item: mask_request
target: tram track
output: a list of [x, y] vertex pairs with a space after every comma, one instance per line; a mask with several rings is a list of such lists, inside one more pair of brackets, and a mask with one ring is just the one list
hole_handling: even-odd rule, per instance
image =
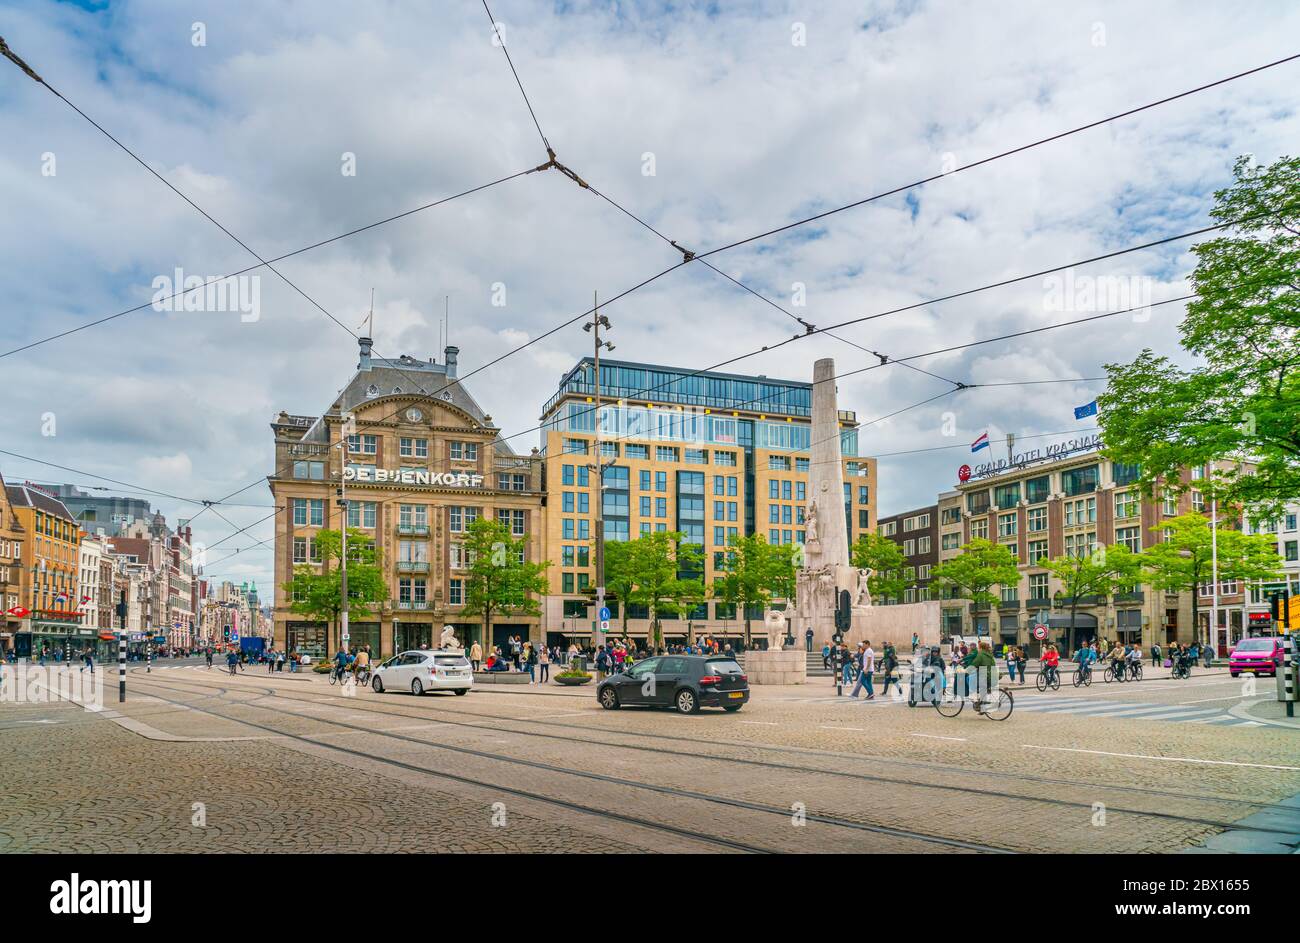
[[[1011, 779], [1028, 783], [1124, 792], [1158, 798], [1224, 804], [1260, 810], [1293, 810], [1291, 806], [1241, 797], [1179, 792], [1151, 788], [968, 767], [870, 754], [858, 754], [812, 748], [762, 744], [625, 730], [597, 730], [585, 725], [494, 714], [485, 714], [443, 707], [430, 707], [434, 711], [449, 716], [527, 724], [583, 732], [580, 742], [610, 747], [655, 752], [698, 758], [701, 754], [593, 740], [590, 735], [597, 732], [612, 736], [657, 741], [670, 741], [703, 746], [761, 750], [791, 756], [814, 756], [838, 760], [849, 760], [965, 776]], [[314, 697], [289, 697], [272, 687], [259, 687], [268, 695], [302, 703], [313, 703], [325, 698], [348, 705], [352, 709], [390, 716], [421, 719], [428, 715], [391, 711], [399, 705], [365, 706], [354, 697], [312, 692]], [[814, 769], [765, 761], [703, 754], [724, 761], [793, 771], [814, 772], [878, 780], [889, 784], [949, 788], [926, 782], [849, 773], [838, 770]], [[537, 737], [546, 735], [462, 721], [444, 721], [453, 725]], [[973, 790], [990, 797], [1035, 798], [989, 790]], [[553, 735], [554, 739], [569, 740], [576, 739]], [[963, 787], [958, 791], [972, 791], [974, 787]]]
[[[206, 708], [193, 707], [180, 700], [152, 694], [160, 700], [295, 741], [419, 773], [537, 801], [605, 819], [611, 819], [749, 853], [781, 853], [777, 850], [629, 815], [604, 808], [595, 809], [560, 798], [401, 761], [375, 753], [320, 741], [316, 737], [288, 732], [260, 723]], [[389, 731], [382, 731], [308, 714], [244, 701], [231, 701], [231, 707], [245, 707], [314, 722], [328, 726], [499, 763], [663, 795], [791, 819], [793, 810], [735, 798], [631, 780], [587, 770], [578, 770], [532, 760], [425, 740]], [[805, 822], [932, 844], [957, 850], [1002, 854], [1017, 853], [1004, 847], [960, 840], [902, 828], [866, 823], [810, 811], [803, 814]], [[144, 684], [158, 688], [176, 686], [176, 682], [151, 680]], [[201, 689], [208, 687], [191, 681]]]
[[[1094, 803], [1039, 795], [1028, 795], [955, 784], [930, 782], [842, 770], [798, 766], [770, 761], [668, 749], [668, 748], [615, 743], [591, 738], [592, 729], [575, 725], [549, 725], [542, 721], [474, 714], [465, 711], [431, 708], [436, 713], [461, 717], [469, 716], [580, 729], [587, 735], [582, 738], [504, 728], [490, 724], [434, 719], [425, 712], [417, 714], [389, 709], [392, 705], [368, 707], [357, 703], [355, 698], [330, 695], [320, 696], [347, 702], [346, 708], [393, 718], [432, 720], [441, 725], [571, 743], [577, 743], [667, 756], [695, 761], [699, 760], [781, 771], [787, 773], [852, 780], [887, 786], [898, 786], [956, 793], [987, 799], [1012, 800], [1062, 808], [1076, 809], [1091, 815], [1095, 810]], [[1107, 814], [1126, 814], [1205, 827], [1236, 828], [1235, 823], [1175, 812], [1107, 805]], [[1153, 790], [1142, 790], [1162, 797], [1197, 802], [1231, 802], [1238, 806], [1246, 804], [1264, 808], [1288, 808], [1279, 805]], [[312, 698], [288, 697], [269, 687], [256, 686], [252, 690], [260, 690], [268, 697], [307, 704], [319, 702]], [[1051, 784], [1079, 788], [1129, 789], [1133, 787], [1107, 786], [1068, 780], [1051, 780]], [[703, 741], [689, 737], [694, 742], [762, 749], [784, 749], [748, 744], [735, 744], [724, 741]], [[963, 774], [972, 771], [959, 767], [922, 764], [928, 769]], [[380, 733], [367, 728], [335, 721], [325, 721], [363, 732]], [[286, 715], [317, 720], [325, 720], [312, 714], [304, 714], [292, 711], [280, 711]], [[1260, 827], [1251, 830], [1263, 832], [1289, 833], [1285, 830]], [[448, 746], [446, 748], [481, 755], [481, 751], [473, 751], [469, 748]], [[426, 744], [431, 742], [415, 738], [403, 738]], [[344, 705], [320, 705], [342, 710]], [[190, 682], [200, 688], [207, 687], [199, 682]], [[616, 735], [627, 735], [623, 732], [606, 731]], [[829, 754], [840, 758], [844, 754]], [[492, 758], [501, 754], [489, 753]], [[778, 810], [783, 814], [790, 814], [785, 810]], [[535, 761], [520, 760], [527, 764]], [[668, 740], [677, 738], [661, 737]]]

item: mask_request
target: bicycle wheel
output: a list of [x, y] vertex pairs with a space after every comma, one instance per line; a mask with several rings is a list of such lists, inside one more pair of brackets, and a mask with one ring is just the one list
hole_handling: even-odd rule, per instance
[[999, 688], [996, 694], [992, 695], [991, 699], [985, 707], [983, 712], [990, 720], [999, 721], [1007, 719], [1012, 713], [1014, 706], [1014, 700], [1011, 691]]
[[1141, 681], [1143, 672], [1141, 666], [1135, 663], [1130, 669], [1131, 675], [1131, 680], [1137, 681]]
[[938, 713], [945, 717], [952, 718], [958, 716], [961, 712], [964, 706], [965, 698], [954, 696], [949, 697], [943, 696], [933, 702], [935, 708]]
[[1083, 683], [1083, 674], [1084, 673], [1077, 669], [1073, 674], [1072, 682], [1074, 687], [1080, 687]]
[[1109, 683], [1115, 680], [1115, 676], [1113, 668], [1107, 665], [1103, 672], [1103, 678], [1104, 682]]
[[338, 680], [338, 676], [336, 671], [331, 671], [329, 674], [329, 685], [335, 685]]

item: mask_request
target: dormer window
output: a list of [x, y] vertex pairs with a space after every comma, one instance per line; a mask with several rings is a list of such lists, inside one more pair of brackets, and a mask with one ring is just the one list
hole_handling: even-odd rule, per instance
[[379, 388], [375, 385], [371, 384], [366, 390], [367, 396], [372, 397], [379, 395]]

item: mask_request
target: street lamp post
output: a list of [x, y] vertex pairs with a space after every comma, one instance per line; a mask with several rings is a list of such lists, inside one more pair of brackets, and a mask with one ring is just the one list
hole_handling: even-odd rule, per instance
[[601, 328], [611, 329], [610, 320], [599, 313], [597, 295], [593, 292], [593, 320], [584, 324], [584, 330], [594, 334], [594, 395], [596, 458], [595, 466], [588, 465], [589, 469], [594, 467], [597, 477], [597, 488], [595, 518], [595, 566], [597, 618], [593, 627], [594, 649], [603, 646], [603, 633], [600, 628], [600, 613], [605, 607], [603, 513], [604, 470], [614, 462], [606, 463], [602, 457], [601, 446], [600, 358], [602, 348], [613, 351], [616, 347], [607, 341], [601, 341]]

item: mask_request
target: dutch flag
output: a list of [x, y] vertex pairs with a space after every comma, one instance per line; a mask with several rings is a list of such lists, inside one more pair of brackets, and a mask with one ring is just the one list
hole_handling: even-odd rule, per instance
[[972, 443], [971, 448], [971, 452], [974, 453], [982, 449], [989, 447], [990, 443], [987, 431]]

